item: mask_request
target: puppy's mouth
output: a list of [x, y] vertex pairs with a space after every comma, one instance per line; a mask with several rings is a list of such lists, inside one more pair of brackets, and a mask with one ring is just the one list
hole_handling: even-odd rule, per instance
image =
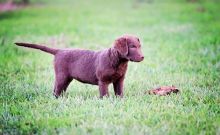
[[143, 59], [141, 60], [134, 60], [130, 59], [131, 62], [139, 62], [143, 61]]
[[132, 62], [140, 62], [144, 60], [144, 58], [142, 56], [141, 58], [135, 59], [130, 58], [129, 60]]

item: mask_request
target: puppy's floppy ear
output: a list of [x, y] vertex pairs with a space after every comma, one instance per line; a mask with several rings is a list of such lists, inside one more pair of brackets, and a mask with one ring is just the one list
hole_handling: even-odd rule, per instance
[[126, 37], [123, 37], [119, 38], [115, 40], [114, 49], [116, 49], [121, 55], [126, 56], [128, 53], [128, 42], [127, 44], [128, 40], [127, 42], [128, 39]]

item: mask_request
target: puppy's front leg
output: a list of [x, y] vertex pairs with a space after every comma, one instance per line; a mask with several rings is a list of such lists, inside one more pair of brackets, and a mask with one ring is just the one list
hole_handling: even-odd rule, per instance
[[123, 89], [124, 77], [121, 78], [115, 82], [113, 83], [114, 91], [116, 96], [120, 96], [122, 99], [123, 95]]
[[103, 96], [109, 96], [108, 90], [108, 86], [109, 84], [105, 82], [100, 81], [98, 85], [99, 85], [100, 97], [101, 98], [103, 98]]

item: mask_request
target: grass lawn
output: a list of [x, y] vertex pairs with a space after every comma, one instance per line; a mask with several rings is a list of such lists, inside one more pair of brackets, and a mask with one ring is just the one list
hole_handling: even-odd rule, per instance
[[[218, 1], [198, 0], [200, 2], [191, 2], [184, 0], [168, 0], [164, 1], [142, 0], [117, 0], [107, 1], [95, 0], [91, 1], [81, 0], [71, 2], [67, 1], [54, 3], [50, 1], [43, 4], [34, 4], [25, 8], [9, 12], [0, 13], [0, 134], [95, 134], [120, 134], [171, 134], [175, 135], [190, 134], [220, 134], [220, 10]], [[68, 47], [98, 50], [110, 47], [115, 39], [125, 33], [130, 33], [139, 36], [143, 44], [142, 49], [146, 59], [140, 63], [129, 63], [125, 84], [125, 94], [123, 99], [115, 98], [111, 85], [109, 98], [99, 99], [98, 87], [73, 81], [64, 97], [57, 99], [52, 96], [54, 78], [53, 63], [53, 56], [39, 51], [17, 47], [12, 43], [21, 41], [26, 42], [41, 43], [60, 48]], [[174, 85], [181, 89], [181, 94], [166, 96], [155, 96], [144, 94], [145, 91], [162, 85]]]

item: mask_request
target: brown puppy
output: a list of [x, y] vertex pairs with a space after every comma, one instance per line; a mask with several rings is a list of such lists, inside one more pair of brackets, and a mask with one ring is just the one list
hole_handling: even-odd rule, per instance
[[16, 45], [21, 46], [38, 49], [49, 53], [55, 55], [54, 63], [55, 73], [55, 79], [56, 77], [54, 88], [54, 94], [56, 97], [60, 96], [62, 92], [66, 91], [69, 84], [73, 79], [75, 79], [81, 82], [95, 85], [99, 85], [100, 97], [107, 96], [109, 95], [108, 90], [108, 84], [113, 83], [115, 95], [118, 96], [123, 97], [123, 84], [127, 67], [128, 61], [141, 62], [144, 58], [144, 57], [141, 51], [141, 45], [139, 40], [136, 36], [126, 35], [115, 40], [113, 47], [105, 50], [95, 52], [90, 50], [70, 49], [55, 49], [44, 46], [34, 44], [24, 43], [15, 43]]

